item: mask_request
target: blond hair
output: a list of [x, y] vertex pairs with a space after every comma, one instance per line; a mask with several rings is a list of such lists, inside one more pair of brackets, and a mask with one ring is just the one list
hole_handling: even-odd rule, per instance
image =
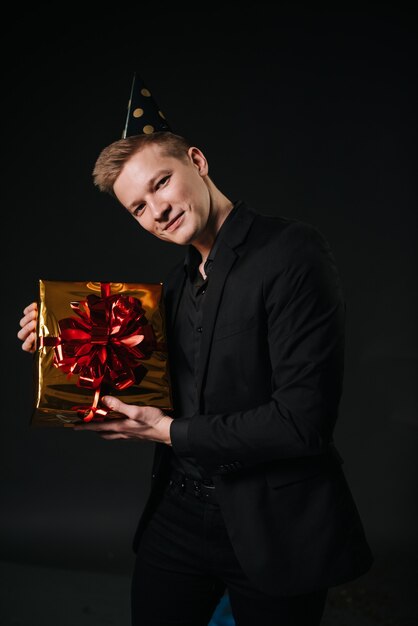
[[103, 149], [96, 161], [93, 171], [93, 180], [95, 185], [102, 191], [114, 196], [113, 186], [121, 171], [125, 163], [129, 160], [131, 156], [142, 150], [146, 145], [159, 145], [163, 150], [164, 156], [169, 156], [183, 160], [187, 159], [187, 154], [191, 144], [183, 137], [167, 131], [162, 131], [149, 134], [131, 136], [114, 142]]

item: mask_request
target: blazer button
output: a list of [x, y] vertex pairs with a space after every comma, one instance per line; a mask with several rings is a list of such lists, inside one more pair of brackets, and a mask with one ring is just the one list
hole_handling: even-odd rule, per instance
[[197, 328], [197, 332], [202, 333], [203, 329], [201, 326]]

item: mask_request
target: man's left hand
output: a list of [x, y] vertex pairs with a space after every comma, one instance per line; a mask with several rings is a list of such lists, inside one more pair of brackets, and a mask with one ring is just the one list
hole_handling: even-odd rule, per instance
[[74, 430], [80, 431], [84, 430], [95, 431], [103, 438], [108, 440], [117, 439], [135, 439], [155, 441], [171, 445], [170, 432], [170, 426], [173, 419], [164, 413], [159, 408], [148, 406], [140, 406], [127, 404], [112, 396], [104, 396], [101, 400], [102, 404], [107, 408], [121, 415], [106, 418], [102, 421], [93, 421], [75, 426]]

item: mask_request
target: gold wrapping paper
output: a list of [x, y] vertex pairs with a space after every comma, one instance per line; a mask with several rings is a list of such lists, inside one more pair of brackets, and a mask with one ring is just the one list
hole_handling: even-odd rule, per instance
[[[37, 348], [34, 361], [34, 408], [31, 420], [31, 426], [69, 427], [84, 421], [76, 407], [92, 405], [95, 392], [91, 389], [81, 388], [78, 384], [78, 374], [67, 374], [54, 364], [54, 347], [50, 345], [41, 345], [60, 335], [59, 320], [70, 317], [76, 317], [69, 303], [85, 301], [89, 294], [101, 295], [101, 282], [48, 281], [40, 279], [39, 286], [37, 338]], [[139, 300], [145, 312], [145, 317], [152, 326], [157, 344], [157, 350], [152, 351], [151, 356], [141, 361], [141, 365], [146, 368], [146, 372], [140, 381], [120, 390], [114, 388], [107, 384], [100, 388], [101, 395], [111, 394], [130, 404], [155, 406], [163, 410], [172, 410], [172, 399], [166, 338], [162, 283], [110, 283], [111, 295], [118, 294], [134, 297]]]

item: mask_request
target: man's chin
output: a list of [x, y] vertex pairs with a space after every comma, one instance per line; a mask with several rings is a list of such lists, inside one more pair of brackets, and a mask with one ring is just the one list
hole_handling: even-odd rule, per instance
[[178, 245], [182, 245], [182, 246], [194, 244], [192, 243], [197, 240], [198, 234], [194, 232], [182, 232], [180, 227], [178, 232], [172, 233], [170, 237], [165, 240], [167, 240]]
[[193, 237], [189, 237], [185, 235], [178, 233], [174, 233], [170, 236], [167, 236], [159, 237], [161, 240], [166, 242], [171, 243], [178, 245], [183, 246], [191, 244], [194, 239]]

